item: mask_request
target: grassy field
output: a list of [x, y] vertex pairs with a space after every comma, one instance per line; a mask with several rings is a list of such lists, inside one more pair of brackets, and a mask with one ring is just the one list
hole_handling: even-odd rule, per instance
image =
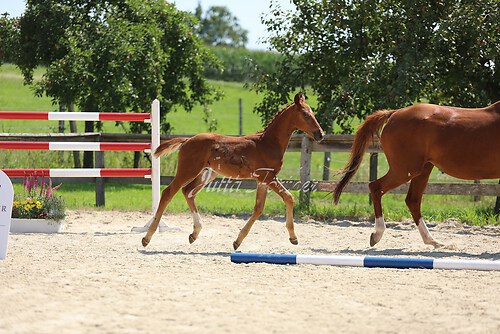
[[[212, 82], [224, 92], [224, 98], [210, 107], [218, 123], [217, 132], [227, 134], [237, 134], [239, 130], [239, 98], [243, 103], [243, 133], [248, 134], [262, 129], [260, 118], [252, 112], [255, 104], [259, 102], [260, 96], [243, 88], [242, 83]], [[492, 213], [495, 198], [483, 197], [478, 203], [470, 196], [424, 196], [423, 213], [427, 219], [437, 221], [453, 218], [473, 224], [499, 224], [499, 218]], [[13, 65], [0, 65], [0, 110], [52, 111], [56, 110], [50, 99], [34, 97], [31, 89], [23, 85], [22, 76]], [[353, 217], [364, 218], [371, 217], [373, 210], [368, 201], [368, 195], [344, 194], [338, 207], [332, 206], [330, 195], [323, 193], [314, 193], [312, 197], [312, 205], [309, 211], [297, 211], [302, 215], [324, 220], [329, 220], [339, 217]], [[71, 152], [25, 151], [3, 151], [0, 157], [0, 167], [5, 168], [71, 168], [73, 164]], [[201, 211], [220, 214], [249, 214], [254, 207], [254, 191], [224, 192], [212, 192], [202, 191], [198, 197], [198, 205]], [[150, 210], [151, 204], [151, 194], [150, 187], [142, 185], [130, 185], [106, 184], [106, 209], [115, 210], [125, 210], [129, 209]], [[197, 107], [190, 114], [180, 109], [171, 113], [167, 117], [176, 134], [192, 134], [208, 131], [203, 119], [202, 107]], [[59, 191], [66, 201], [69, 208], [93, 208], [95, 201], [94, 184], [63, 184]], [[0, 121], [0, 132], [19, 133], [58, 132], [58, 122], [17, 121]], [[399, 220], [409, 219], [410, 215], [404, 203], [404, 196], [388, 194], [384, 198], [384, 214], [388, 219]], [[288, 152], [285, 156], [284, 164], [280, 175], [281, 179], [298, 179], [300, 168], [300, 153]], [[106, 152], [106, 167], [131, 167], [133, 159], [132, 153], [116, 152]], [[269, 194], [265, 215], [284, 215], [284, 206], [277, 195]], [[318, 179], [322, 178], [323, 154], [314, 152], [311, 167], [311, 179]], [[176, 168], [176, 154], [162, 159], [162, 175], [174, 175]], [[348, 157], [347, 153], [333, 153], [332, 158], [332, 178], [336, 180], [335, 174], [345, 163]], [[185, 212], [187, 208], [182, 195], [178, 193], [166, 211], [173, 212]], [[359, 181], [368, 181], [368, 159], [365, 160], [354, 180]], [[443, 174], [435, 169], [431, 176], [431, 182], [459, 181]], [[104, 132], [123, 132], [122, 126], [117, 126], [112, 122], [104, 122]], [[387, 170], [387, 162], [380, 154], [378, 175], [383, 175]], [[148, 161], [144, 158], [140, 164], [147, 168]], [[34, 78], [41, 76], [41, 71], [37, 71]], [[309, 102], [314, 109], [314, 97]], [[133, 198], [133, 201], [123, 201], [123, 198]], [[16, 192], [21, 191], [20, 186], [16, 185]], [[83, 132], [82, 121], [78, 130]]]

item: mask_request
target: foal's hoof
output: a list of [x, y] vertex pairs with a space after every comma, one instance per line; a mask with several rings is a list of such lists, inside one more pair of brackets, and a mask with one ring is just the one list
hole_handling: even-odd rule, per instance
[[233, 249], [236, 250], [239, 248], [240, 244], [238, 244], [235, 240], [233, 243]]
[[143, 238], [142, 239], [142, 243], [143, 247], [146, 247], [149, 243], [149, 242], [145, 237]]
[[289, 238], [291, 239], [289, 239], [292, 244], [294, 245], [298, 245], [298, 239], [297, 238], [293, 239]]
[[191, 244], [197, 239], [192, 235], [194, 234], [190, 234], [189, 237], [189, 243]]
[[370, 246], [372, 247], [376, 244], [377, 244], [379, 240], [376, 240], [375, 235], [375, 233], [372, 233], [370, 237]]

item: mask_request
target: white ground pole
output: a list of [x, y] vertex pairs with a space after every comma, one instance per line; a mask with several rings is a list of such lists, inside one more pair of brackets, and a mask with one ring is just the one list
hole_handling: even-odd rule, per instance
[[10, 229], [12, 209], [14, 193], [11, 181], [7, 175], [2, 171], [0, 169], [0, 260], [6, 259], [7, 250], [7, 246]]
[[[151, 111], [151, 159], [152, 169], [151, 173], [152, 193], [152, 211], [155, 215], [160, 199], [160, 158], [154, 157], [154, 152], [160, 144], [160, 103], [158, 99], [156, 99], [152, 102]], [[158, 228], [159, 233], [171, 229], [180, 230], [180, 228], [167, 225], [163, 219], [161, 219]], [[131, 232], [146, 232], [148, 228], [152, 223], [154, 218], [151, 218], [145, 226], [141, 227], [133, 227]]]

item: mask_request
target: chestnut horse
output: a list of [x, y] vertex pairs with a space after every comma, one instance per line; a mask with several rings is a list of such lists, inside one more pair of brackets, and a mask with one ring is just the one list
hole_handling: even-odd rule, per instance
[[334, 204], [338, 203], [340, 195], [358, 169], [367, 147], [375, 135], [379, 136], [381, 145], [389, 165], [387, 174], [369, 184], [375, 212], [375, 232], [371, 234], [370, 245], [374, 245], [381, 240], [385, 227], [381, 203], [381, 197], [390, 190], [410, 181], [406, 202], [424, 243], [438, 247], [444, 246], [431, 236], [421, 215], [421, 201], [431, 172], [434, 166], [453, 177], [467, 180], [494, 179], [500, 178], [500, 100], [494, 104], [483, 108], [470, 109], [424, 104], [420, 104], [397, 110], [380, 110], [369, 116], [360, 126], [356, 133], [350, 159], [343, 171], [344, 175], [334, 190]]
[[239, 247], [254, 223], [262, 213], [266, 199], [268, 187], [278, 194], [286, 204], [286, 224], [289, 234], [289, 239], [292, 244], [299, 244], [293, 226], [293, 209], [294, 201], [292, 195], [280, 182], [277, 177], [283, 162], [283, 157], [288, 145], [292, 133], [297, 130], [302, 130], [319, 142], [324, 134], [311, 109], [305, 102], [305, 95], [301, 93], [295, 96], [293, 103], [277, 113], [264, 130], [259, 133], [238, 137], [209, 133], [204, 133], [188, 138], [175, 138], [162, 142], [154, 153], [156, 157], [174, 152], [179, 149], [177, 172], [172, 182], [162, 193], [160, 201], [152, 223], [142, 241], [143, 247], [147, 246], [156, 230], [163, 213], [172, 198], [181, 188], [193, 216], [193, 231], [189, 238], [189, 242], [193, 243], [197, 238], [202, 227], [195, 200], [196, 194], [219, 174], [228, 177], [236, 179], [255, 179], [257, 183], [256, 202], [252, 216], [241, 230], [233, 245], [235, 250]]

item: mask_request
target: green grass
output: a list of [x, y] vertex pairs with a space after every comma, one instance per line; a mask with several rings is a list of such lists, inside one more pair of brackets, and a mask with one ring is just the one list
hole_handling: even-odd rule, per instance
[[[423, 214], [426, 220], [438, 222], [450, 219], [456, 219], [462, 222], [475, 225], [499, 224], [498, 216], [493, 214], [494, 198], [490, 197], [485, 198], [476, 203], [471, 196], [450, 196], [428, 195], [424, 197]], [[343, 194], [338, 206], [333, 206], [331, 195], [324, 193], [311, 193], [312, 205], [308, 211], [300, 210], [296, 205], [295, 212], [304, 218], [310, 218], [327, 222], [336, 219], [370, 219], [373, 215], [373, 209], [367, 194]], [[223, 191], [216, 191], [204, 189], [198, 195], [196, 199], [199, 210], [205, 214], [232, 215], [250, 215], [255, 203], [255, 190]], [[109, 183], [106, 186], [106, 210], [132, 210], [151, 211], [151, 187], [147, 185], [129, 185]], [[94, 208], [95, 198], [94, 185], [90, 183], [63, 183], [57, 193], [63, 197], [69, 209]], [[411, 221], [410, 214], [404, 202], [405, 195], [395, 194], [387, 194], [383, 199], [384, 215], [387, 221]], [[270, 193], [267, 199], [264, 214], [270, 216], [285, 216], [285, 206], [279, 197], [274, 193]], [[188, 207], [183, 196], [179, 191], [168, 206], [166, 212], [171, 213], [188, 212]], [[14, 184], [15, 192], [22, 192], [22, 185]], [[298, 198], [298, 193], [293, 191], [294, 198]], [[127, 202], [123, 198], [131, 198]]]
[[[254, 106], [260, 101], [260, 96], [243, 88], [243, 83], [212, 82], [225, 93], [224, 98], [210, 107], [218, 123], [217, 132], [227, 134], [237, 134], [239, 127], [239, 98], [243, 100], [243, 134], [249, 134], [263, 129], [260, 119], [253, 111]], [[484, 197], [478, 202], [473, 201], [472, 196], [449, 196], [425, 195], [422, 210], [426, 219], [433, 221], [441, 221], [451, 218], [477, 225], [500, 224], [499, 217], [492, 214], [495, 197]], [[0, 67], [0, 110], [52, 111], [57, 110], [47, 97], [34, 97], [32, 90], [24, 85], [20, 72], [13, 65], [5, 64]], [[336, 218], [355, 217], [364, 219], [372, 217], [373, 211], [366, 194], [343, 194], [339, 206], [333, 206], [327, 193], [312, 193], [310, 211], [296, 209], [298, 214], [327, 221]], [[252, 212], [255, 200], [255, 191], [247, 190], [235, 192], [208, 192], [204, 190], [197, 197], [198, 208], [204, 213], [225, 214], [248, 214]], [[0, 158], [0, 168], [71, 168], [73, 164], [71, 152], [25, 151], [2, 151]], [[106, 184], [106, 210], [151, 210], [151, 187], [144, 185]], [[203, 120], [203, 109], [197, 106], [190, 114], [180, 109], [169, 114], [167, 118], [172, 125], [176, 134], [193, 134], [207, 131], [207, 127]], [[93, 208], [95, 201], [94, 185], [90, 183], [69, 184], [63, 184], [58, 191], [65, 200], [70, 209]], [[19, 133], [34, 133], [57, 132], [58, 122], [0, 121], [0, 132]], [[387, 194], [383, 199], [384, 215], [389, 220], [409, 220], [410, 215], [404, 201], [404, 195]], [[300, 152], [287, 152], [280, 175], [281, 179], [298, 179], [300, 168]], [[133, 159], [132, 152], [106, 152], [106, 167], [131, 167]], [[277, 195], [269, 194], [265, 211], [266, 215], [284, 215], [285, 207]], [[322, 179], [323, 154], [318, 152], [312, 154], [311, 179]], [[335, 174], [347, 161], [348, 153], [332, 153], [331, 179], [339, 179]], [[177, 154], [162, 159], [161, 166], [163, 175], [175, 175]], [[177, 194], [167, 208], [167, 212], [184, 212], [188, 210], [182, 194]], [[436, 168], [431, 175], [431, 182], [461, 182], [441, 173]], [[368, 159], [365, 159], [354, 181], [368, 181]], [[384, 175], [388, 168], [386, 161], [381, 153], [379, 157], [378, 175]], [[114, 122], [104, 122], [104, 132], [122, 132], [121, 128], [115, 126]], [[315, 100], [313, 96], [308, 102], [314, 108]], [[39, 78], [43, 71], [39, 70], [35, 74], [35, 78]], [[148, 164], [144, 158], [140, 164], [146, 168]], [[83, 131], [83, 121], [79, 125], [79, 131]], [[298, 194], [294, 191], [294, 196], [298, 201]], [[16, 190], [20, 191], [20, 185], [16, 185]], [[134, 200], [123, 201], [126, 197]]]

